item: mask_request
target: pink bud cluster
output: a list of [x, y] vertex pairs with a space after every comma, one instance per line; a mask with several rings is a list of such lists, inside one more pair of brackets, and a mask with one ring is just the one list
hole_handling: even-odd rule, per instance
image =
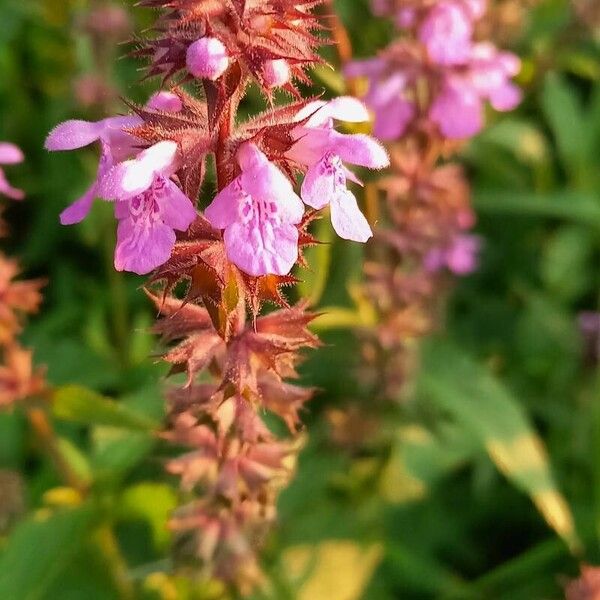
[[[485, 0], [443, 0], [439, 2], [396, 8], [393, 2], [375, 2], [374, 6], [379, 14], [393, 14], [397, 25], [409, 35], [394, 43], [375, 58], [351, 63], [346, 68], [347, 77], [367, 77], [370, 85], [364, 100], [375, 115], [374, 134], [382, 140], [391, 141], [403, 136], [410, 127], [421, 127], [429, 122], [437, 127], [441, 135], [448, 139], [466, 139], [478, 133], [484, 125], [484, 105], [487, 100], [497, 111], [510, 111], [520, 103], [521, 92], [510, 80], [520, 71], [520, 60], [512, 53], [500, 51], [491, 42], [474, 40], [475, 23], [485, 15]], [[424, 81], [428, 92], [425, 97], [422, 92]]]

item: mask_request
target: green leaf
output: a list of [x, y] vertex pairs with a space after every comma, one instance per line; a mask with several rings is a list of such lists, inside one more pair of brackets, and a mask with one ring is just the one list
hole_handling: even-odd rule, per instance
[[105, 478], [113, 479], [122, 477], [148, 455], [155, 443], [155, 439], [145, 433], [126, 431], [121, 428], [107, 427], [95, 427], [92, 433], [93, 449], [91, 460], [93, 469], [99, 479]]
[[84, 387], [71, 385], [59, 388], [55, 393], [53, 400], [53, 413], [57, 418], [90, 425], [103, 425], [148, 432], [154, 430], [158, 425], [154, 420], [143, 414], [127, 407]]
[[170, 514], [176, 507], [178, 503], [178, 498], [176, 493], [169, 485], [151, 482], [143, 482], [128, 488], [123, 492], [119, 505], [119, 512], [121, 517], [126, 519], [139, 518], [147, 521], [151, 527], [154, 541], [157, 549], [166, 549], [171, 538], [167, 525], [167, 521]]
[[581, 182], [586, 175], [586, 170], [595, 160], [592, 151], [592, 140], [584, 109], [575, 89], [571, 86], [559, 75], [555, 73], [549, 73], [545, 82], [542, 99], [542, 107], [554, 135], [560, 157], [565, 168], [576, 181]]
[[309, 299], [311, 305], [316, 306], [319, 302], [324, 292], [329, 279], [329, 274], [331, 263], [332, 243], [332, 229], [327, 220], [323, 219], [316, 222], [314, 236], [323, 243], [309, 248], [305, 250], [305, 255], [309, 266], [308, 269], [304, 269], [297, 275], [301, 280], [297, 286], [299, 297]]
[[79, 550], [88, 536], [96, 514], [91, 506], [83, 506], [73, 510], [62, 511], [44, 518], [33, 518], [22, 523], [15, 529], [0, 557], [0, 598], [19, 600], [37, 600], [43, 597], [61, 571], [68, 566], [72, 558]]
[[583, 293], [593, 280], [590, 265], [591, 259], [594, 249], [594, 240], [588, 229], [580, 226], [564, 226], [554, 233], [546, 247], [541, 265], [541, 272], [543, 279], [553, 296], [567, 301], [576, 299], [579, 295]]
[[474, 196], [475, 208], [480, 211], [496, 214], [509, 214], [549, 218], [555, 218], [600, 228], [600, 204], [596, 196], [588, 193], [565, 190], [542, 195], [531, 192], [522, 192], [499, 190], [478, 190]]
[[424, 357], [424, 365], [420, 379], [420, 388], [441, 408], [450, 414], [485, 447], [496, 466], [517, 487], [529, 495], [549, 525], [567, 542], [571, 549], [577, 548], [579, 544], [569, 506], [558, 489], [551, 472], [548, 456], [541, 440], [533, 428], [517, 399], [495, 378], [484, 368], [462, 352], [457, 346], [445, 341], [437, 340], [428, 345]]

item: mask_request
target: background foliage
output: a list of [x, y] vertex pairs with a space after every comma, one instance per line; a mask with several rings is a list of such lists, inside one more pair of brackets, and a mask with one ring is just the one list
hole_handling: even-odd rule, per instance
[[[567, 0], [543, 0], [531, 12], [515, 45], [525, 64], [519, 80], [527, 92], [524, 104], [512, 115], [490, 115], [490, 127], [461, 154], [474, 183], [474, 201], [480, 217], [478, 231], [485, 243], [479, 272], [456, 284], [443, 336], [427, 342], [421, 354], [421, 372], [408, 401], [388, 409], [381, 423], [391, 445], [379, 443], [381, 431], [367, 447], [342, 449], [331, 440], [330, 410], [370, 402], [355, 381], [361, 355], [354, 334], [342, 326], [355, 308], [350, 285], [361, 278], [360, 247], [333, 243], [316, 251], [305, 288], [323, 307], [341, 307], [315, 325], [327, 344], [304, 364], [303, 377], [322, 390], [305, 416], [309, 434], [295, 482], [280, 500], [280, 526], [266, 546], [265, 565], [271, 581], [256, 598], [330, 600], [412, 598], [485, 598], [523, 600], [561, 597], [564, 582], [576, 574], [579, 562], [600, 562], [600, 382], [596, 358], [587, 356], [576, 318], [582, 310], [598, 310], [600, 283], [600, 39], [589, 23], [578, 22]], [[95, 217], [74, 228], [59, 227], [58, 213], [93, 178], [94, 151], [50, 156], [41, 149], [47, 130], [63, 119], [98, 117], [75, 106], [72, 81], [92, 68], [91, 49], [75, 24], [87, 6], [85, 0], [0, 0], [0, 139], [16, 142], [26, 151], [27, 163], [10, 171], [14, 184], [27, 190], [28, 202], [11, 206], [9, 250], [20, 256], [29, 274], [49, 277], [43, 312], [31, 322], [25, 337], [56, 388], [53, 412], [62, 452], [85, 485], [79, 490], [65, 487], [19, 410], [0, 414], [0, 597], [14, 600], [112, 598], [208, 599], [221, 597], [223, 590], [214, 582], [197, 582], [169, 576], [167, 516], [177, 502], [177, 491], [163, 473], [162, 462], [169, 450], [156, 436], [162, 416], [160, 385], [166, 369], [147, 357], [157, 348], [148, 330], [155, 317], [135, 278], [112, 272], [113, 224], [110, 207], [97, 202]], [[353, 37], [358, 56], [370, 55], [390, 37], [389, 26], [370, 17], [365, 0], [341, 0], [337, 6]], [[126, 95], [143, 101], [154, 88], [139, 83], [135, 63], [124, 59], [115, 65], [115, 78]], [[331, 73], [321, 75], [325, 86], [340, 84]], [[138, 29], [146, 17], [131, 9]]]

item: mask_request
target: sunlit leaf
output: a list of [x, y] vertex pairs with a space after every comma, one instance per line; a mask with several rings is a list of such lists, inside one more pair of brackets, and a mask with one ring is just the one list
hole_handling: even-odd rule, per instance
[[549, 525], [574, 549], [579, 545], [570, 508], [558, 488], [551, 472], [550, 461], [542, 442], [530, 423], [520, 404], [504, 385], [452, 343], [436, 340], [427, 347], [420, 383], [422, 391], [443, 409], [451, 415], [484, 445], [493, 461], [512, 483], [529, 495]]
[[327, 541], [315, 546], [304, 545], [288, 548], [282, 558], [286, 572], [291, 579], [300, 581], [296, 600], [357, 600], [362, 597], [362, 593], [373, 574], [382, 557], [382, 547], [376, 543], [364, 548], [353, 541]]

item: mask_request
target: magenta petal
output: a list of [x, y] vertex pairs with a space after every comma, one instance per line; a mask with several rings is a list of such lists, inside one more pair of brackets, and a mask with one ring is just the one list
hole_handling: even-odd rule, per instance
[[185, 232], [196, 218], [197, 214], [193, 204], [189, 198], [182, 192], [176, 184], [169, 180], [163, 180], [164, 184], [164, 190], [159, 200], [161, 215], [164, 223], [177, 230]]
[[60, 214], [60, 221], [62, 225], [71, 225], [81, 222], [89, 213], [96, 195], [96, 183], [94, 183], [83, 196], [68, 207]]
[[83, 147], [88, 145], [99, 139], [104, 129], [104, 122], [91, 122], [80, 120], [70, 120], [60, 124], [51, 131], [46, 140], [45, 145], [46, 149], [52, 151], [60, 151], [71, 150]]
[[220, 192], [215, 197], [210, 205], [205, 209], [204, 214], [213, 227], [224, 229], [237, 220], [239, 207], [240, 203], [246, 195], [241, 188], [239, 177]]
[[361, 134], [348, 135], [340, 134], [334, 131], [331, 138], [332, 142], [331, 149], [345, 162], [370, 168], [377, 169], [381, 169], [387, 167], [390, 163], [389, 156], [384, 147], [373, 138], [367, 135]]
[[298, 256], [298, 229], [291, 224], [283, 223], [262, 222], [257, 227], [253, 220], [247, 223], [236, 222], [226, 229], [224, 239], [228, 258], [242, 270], [251, 276], [259, 276], [268, 274], [285, 275], [289, 273], [297, 260]]
[[334, 229], [339, 236], [344, 239], [360, 242], [365, 242], [373, 235], [370, 227], [366, 219], [360, 210], [355, 197], [349, 190], [344, 193], [341, 193], [334, 199], [330, 202], [332, 224]]
[[0, 142], [0, 164], [16, 164], [21, 162], [25, 159], [23, 153], [19, 147], [14, 144], [6, 142]]
[[415, 113], [415, 108], [414, 103], [399, 98], [377, 111], [373, 130], [373, 134], [379, 139], [384, 141], [397, 140], [403, 135], [410, 122], [414, 119]]
[[168, 260], [176, 240], [175, 233], [171, 228], [160, 221], [149, 222], [145, 220], [135, 221], [129, 217], [119, 222], [117, 233], [117, 243], [114, 262], [117, 271], [129, 271], [141, 275], [147, 274]]
[[493, 108], [499, 111], [508, 111], [512, 110], [518, 106], [522, 98], [522, 93], [520, 88], [509, 82], [508, 82], [489, 92], [489, 99]]
[[481, 98], [465, 84], [462, 88], [457, 85], [447, 85], [436, 99], [431, 108], [430, 113], [431, 120], [438, 124], [440, 130], [445, 137], [452, 139], [464, 139], [472, 136], [479, 132], [483, 125], [483, 110]]
[[25, 193], [22, 190], [12, 187], [6, 178], [4, 171], [0, 168], [0, 193], [14, 200], [21, 200], [25, 197]]
[[[315, 209], [319, 210], [325, 207], [339, 192], [336, 179], [336, 175], [338, 175], [328, 163], [327, 158], [329, 157], [324, 157], [320, 162], [309, 168], [304, 179], [301, 190], [301, 196], [303, 201], [308, 205]], [[345, 188], [345, 178], [340, 184]]]

